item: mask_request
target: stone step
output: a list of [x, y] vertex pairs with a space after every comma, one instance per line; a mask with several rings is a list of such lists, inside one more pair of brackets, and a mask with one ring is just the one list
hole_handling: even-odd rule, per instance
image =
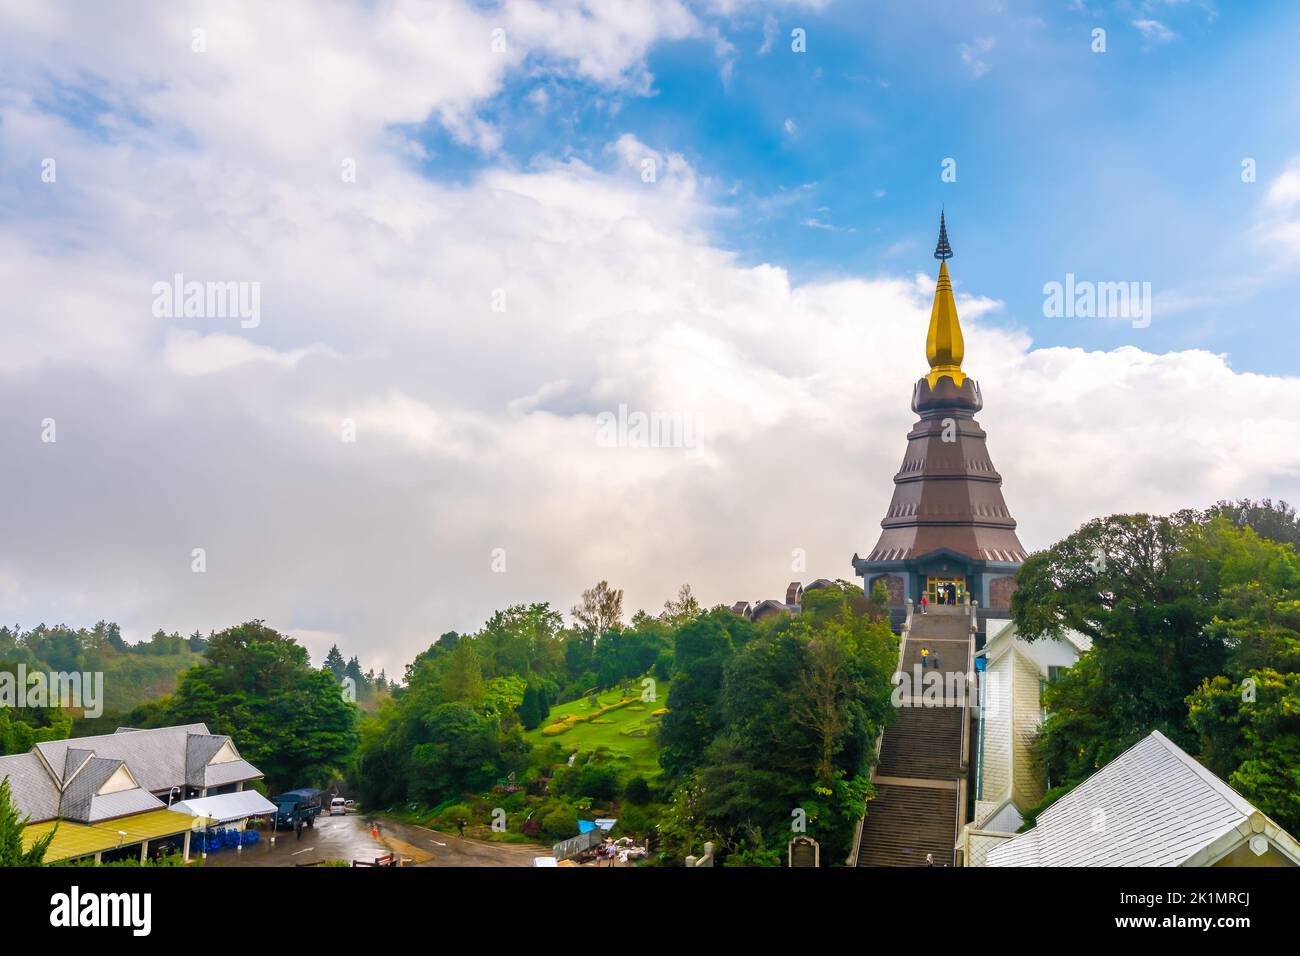
[[903, 707], [898, 709], [895, 721], [886, 728], [877, 773], [884, 776], [909, 777], [952, 780], [961, 775], [960, 758], [962, 711], [960, 707]]
[[857, 859], [857, 866], [924, 866], [927, 852], [932, 854], [936, 865], [953, 865], [956, 834], [957, 790], [880, 784], [876, 786], [876, 798], [869, 802]]

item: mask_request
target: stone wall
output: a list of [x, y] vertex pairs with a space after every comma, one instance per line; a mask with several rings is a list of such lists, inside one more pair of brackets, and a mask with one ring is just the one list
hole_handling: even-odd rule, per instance
[[989, 609], [1009, 609], [1012, 596], [1017, 587], [1014, 576], [1003, 576], [991, 579], [989, 583]]
[[867, 590], [868, 598], [877, 581], [883, 580], [886, 584], [889, 596], [888, 600], [889, 606], [894, 607], [902, 606], [905, 601], [904, 579], [898, 575], [878, 575], [872, 578]]

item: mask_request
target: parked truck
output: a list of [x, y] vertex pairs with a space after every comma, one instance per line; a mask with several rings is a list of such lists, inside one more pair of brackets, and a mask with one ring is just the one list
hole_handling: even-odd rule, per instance
[[272, 801], [276, 804], [275, 828], [296, 829], [299, 822], [308, 827], [313, 827], [315, 818], [322, 811], [321, 790], [304, 788], [287, 792], [274, 797]]

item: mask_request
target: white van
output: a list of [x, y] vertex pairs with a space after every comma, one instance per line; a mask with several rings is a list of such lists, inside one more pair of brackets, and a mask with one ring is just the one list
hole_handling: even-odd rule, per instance
[[337, 815], [346, 815], [347, 810], [345, 798], [336, 797], [331, 800], [329, 814], [330, 816]]

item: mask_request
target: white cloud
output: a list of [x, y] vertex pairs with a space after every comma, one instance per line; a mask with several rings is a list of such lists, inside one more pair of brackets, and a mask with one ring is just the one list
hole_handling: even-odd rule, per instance
[[1293, 159], [1270, 183], [1264, 199], [1260, 206], [1252, 238], [1270, 260], [1286, 268], [1300, 262], [1300, 156]]
[[1266, 198], [1266, 204], [1269, 208], [1276, 209], [1288, 210], [1300, 204], [1300, 159], [1295, 159], [1270, 183]]
[[265, 362], [290, 370], [308, 355], [338, 356], [332, 350], [318, 345], [281, 352], [269, 347], [257, 345], [236, 335], [221, 333], [202, 335], [193, 331], [184, 330], [169, 332], [164, 345], [162, 357], [165, 367], [181, 375], [192, 376], [216, 374], [253, 362]]
[[1132, 25], [1140, 31], [1145, 39], [1157, 43], [1166, 43], [1172, 40], [1176, 35], [1173, 31], [1159, 21], [1152, 18], [1140, 18], [1132, 21]]
[[962, 62], [966, 65], [976, 79], [985, 75], [991, 68], [990, 64], [983, 58], [995, 47], [995, 38], [978, 38], [971, 41], [960, 44], [959, 51]]

